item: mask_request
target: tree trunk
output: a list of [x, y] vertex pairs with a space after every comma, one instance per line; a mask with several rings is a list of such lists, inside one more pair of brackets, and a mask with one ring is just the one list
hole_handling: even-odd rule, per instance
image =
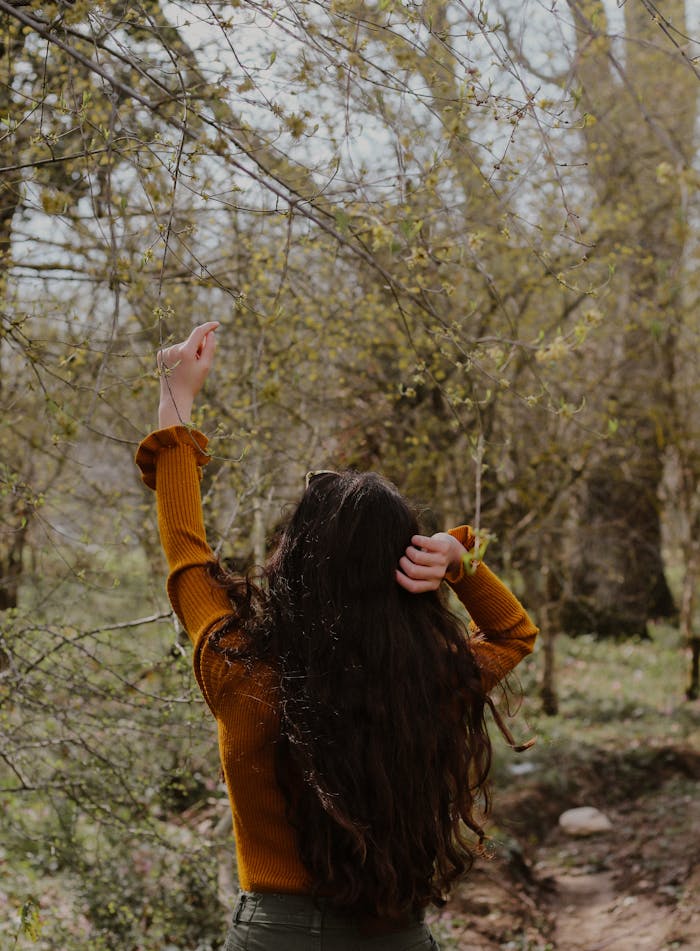
[[[8, 532], [5, 536], [0, 554], [0, 613], [18, 606], [19, 587], [22, 575], [23, 565], [23, 557], [29, 524], [26, 517], [21, 518], [19, 527]], [[11, 513], [13, 521], [17, 520], [19, 513], [15, 511]]]
[[680, 613], [680, 631], [685, 643], [689, 645], [691, 652], [690, 677], [686, 694], [687, 700], [696, 700], [700, 695], [700, 632], [694, 631], [694, 611], [696, 599], [696, 579], [700, 565], [700, 550], [695, 549], [686, 559], [686, 566], [684, 574]]
[[691, 657], [691, 672], [689, 685], [686, 692], [686, 696], [688, 700], [696, 700], [700, 695], [700, 636], [694, 636], [690, 639]]
[[[691, 163], [698, 81], [663, 36], [642, 3], [625, 5], [626, 43], [623, 65], [607, 34], [604, 6], [597, 0], [570, 0], [578, 35], [577, 73], [582, 93], [582, 106], [588, 117], [583, 129], [592, 177], [599, 204], [596, 254], [616, 268], [608, 301], [617, 294], [617, 307], [609, 303], [607, 351], [596, 356], [599, 385], [589, 398], [600, 410], [603, 426], [610, 420], [613, 435], [603, 447], [592, 448], [577, 505], [578, 531], [571, 557], [570, 589], [561, 614], [565, 629], [572, 633], [593, 632], [611, 636], [646, 635], [648, 619], [676, 614], [662, 565], [659, 490], [668, 435], [668, 412], [681, 283], [678, 279], [687, 235], [683, 206], [681, 174]], [[663, 14], [681, 26], [684, 21], [684, 2], [669, 0]], [[637, 216], [631, 209], [645, 209]]]
[[[0, 517], [2, 524], [0, 535], [0, 612], [16, 607], [23, 565], [23, 555], [27, 538], [30, 510], [24, 494], [24, 486], [15, 483], [15, 474], [6, 463], [0, 469], [0, 485], [7, 489], [0, 494]], [[26, 40], [26, 34], [18, 23], [8, 16], [0, 16], [0, 114], [7, 119], [10, 126], [15, 113], [13, 102], [14, 69]], [[0, 298], [6, 311], [7, 273], [11, 265], [12, 222], [20, 200], [22, 184], [17, 171], [0, 173]], [[8, 133], [2, 137], [0, 144], [0, 163], [4, 166], [12, 166], [15, 160], [15, 136]], [[3, 354], [0, 348], [0, 398], [2, 394], [4, 376], [2, 362]]]
[[555, 648], [556, 630], [552, 625], [551, 618], [547, 605], [540, 608], [540, 623], [544, 657], [542, 685], [540, 691], [543, 712], [547, 715], [554, 716], [559, 712], [559, 703], [556, 685], [555, 664], [556, 652]]

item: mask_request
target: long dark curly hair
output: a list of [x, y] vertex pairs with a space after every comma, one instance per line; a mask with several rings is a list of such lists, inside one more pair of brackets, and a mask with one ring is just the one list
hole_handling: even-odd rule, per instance
[[[486, 785], [492, 751], [483, 716], [487, 700], [463, 624], [436, 592], [410, 594], [394, 579], [398, 561], [419, 528], [415, 512], [392, 483], [373, 473], [318, 473], [309, 483], [260, 579], [224, 577], [235, 611], [225, 626], [212, 635], [213, 646], [233, 661], [266, 661], [279, 672], [280, 741], [276, 750], [277, 775], [288, 805], [288, 817], [297, 831], [301, 858], [311, 877], [316, 894], [327, 896], [339, 907], [379, 915], [398, 915], [409, 909], [442, 902], [453, 882], [469, 868], [483, 835], [477, 816], [489, 806]], [[237, 648], [225, 647], [231, 630], [237, 631]]]

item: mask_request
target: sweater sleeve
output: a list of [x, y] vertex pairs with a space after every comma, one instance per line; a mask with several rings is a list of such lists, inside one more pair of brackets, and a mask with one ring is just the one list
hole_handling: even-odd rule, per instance
[[[468, 574], [462, 564], [456, 574], [446, 574], [446, 580], [471, 616], [471, 645], [481, 670], [485, 687], [488, 692], [527, 655], [532, 652], [538, 631], [522, 605], [497, 576], [484, 563], [480, 563], [473, 574]], [[468, 525], [449, 530], [469, 551], [474, 545], [475, 538]]]
[[209, 706], [213, 709], [220, 685], [228, 672], [224, 659], [208, 648], [206, 634], [233, 612], [226, 590], [215, 583], [210, 572], [217, 561], [206, 540], [200, 493], [201, 468], [210, 460], [206, 453], [207, 439], [200, 433], [182, 425], [153, 432], [139, 446], [136, 457], [145, 484], [156, 491], [159, 533], [169, 569], [166, 587], [170, 602], [194, 646], [194, 669], [200, 687]]

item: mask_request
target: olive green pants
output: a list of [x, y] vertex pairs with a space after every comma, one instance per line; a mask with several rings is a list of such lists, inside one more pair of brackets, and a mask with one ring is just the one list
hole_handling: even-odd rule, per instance
[[282, 894], [241, 892], [233, 916], [232, 925], [223, 951], [438, 951], [438, 946], [421, 917], [417, 915], [398, 930], [394, 923], [375, 919], [353, 918], [337, 914], [325, 902], [315, 903], [310, 897]]

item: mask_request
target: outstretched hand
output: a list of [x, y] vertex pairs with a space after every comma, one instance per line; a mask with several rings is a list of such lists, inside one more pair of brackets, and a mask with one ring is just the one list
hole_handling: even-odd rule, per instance
[[445, 532], [441, 532], [430, 536], [414, 535], [399, 563], [399, 568], [396, 572], [396, 579], [399, 585], [411, 593], [421, 593], [438, 589], [444, 578], [446, 571], [452, 566], [455, 570], [464, 555], [467, 551], [457, 539]]
[[216, 320], [196, 326], [185, 341], [170, 346], [158, 352], [157, 358], [160, 377], [159, 427], [164, 428], [189, 422], [195, 397], [202, 387], [211, 367], [216, 347], [216, 341], [214, 333], [220, 324]]

